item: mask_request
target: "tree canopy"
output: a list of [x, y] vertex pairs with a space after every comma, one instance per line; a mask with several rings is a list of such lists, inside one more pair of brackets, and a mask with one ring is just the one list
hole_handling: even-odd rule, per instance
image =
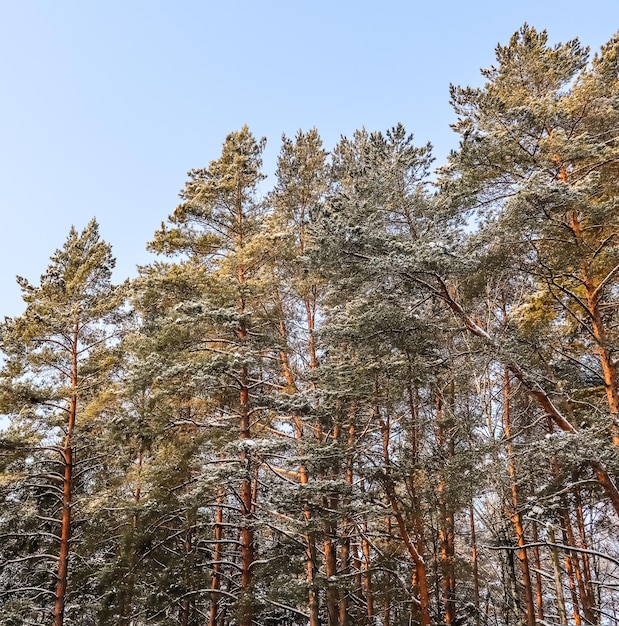
[[0, 624], [215, 626], [290, 625], [475, 626], [615, 624], [619, 618], [619, 487], [619, 344], [619, 37], [615, 37], [594, 56], [576, 40], [551, 46], [547, 33], [525, 24], [505, 45], [496, 46], [496, 65], [482, 71], [482, 87], [450, 87], [460, 141], [446, 165], [434, 171], [431, 145], [419, 146], [401, 123], [385, 131], [358, 130], [327, 151], [316, 129], [282, 137], [274, 184], [267, 189], [261, 160], [267, 139], [257, 139], [246, 126], [226, 137], [219, 157], [189, 173], [178, 204], [147, 246], [158, 257], [133, 280], [114, 286], [112, 247], [101, 239], [94, 218], [81, 233], [73, 227], [37, 285], [18, 277], [26, 310], [1, 324], [0, 410], [10, 425], [0, 433]]

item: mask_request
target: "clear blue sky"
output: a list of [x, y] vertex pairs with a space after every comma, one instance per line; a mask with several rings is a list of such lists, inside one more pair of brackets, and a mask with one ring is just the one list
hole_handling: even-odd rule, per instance
[[0, 0], [0, 205], [2, 213], [0, 247], [0, 316], [20, 314], [22, 307], [15, 273], [37, 282], [52, 252], [62, 244], [72, 223], [80, 229], [96, 214], [103, 236], [112, 243], [118, 261], [117, 280], [135, 274], [135, 264], [149, 260], [144, 245], [175, 206], [188, 169], [203, 166], [218, 155], [225, 135], [247, 123], [255, 135], [269, 137], [264, 168], [272, 175], [281, 135], [317, 127], [328, 148], [360, 126], [381, 131], [401, 121], [420, 143], [433, 142], [440, 163], [457, 141], [449, 126], [454, 118], [448, 103], [448, 83], [480, 85], [479, 69], [493, 63], [495, 44], [505, 41], [525, 21], [548, 32], [553, 43], [576, 37], [596, 50], [619, 29], [619, 1], [607, 0], [593, 2], [526, 0], [504, 3], [486, 1], [344, 0], [179, 1], [138, 0]]

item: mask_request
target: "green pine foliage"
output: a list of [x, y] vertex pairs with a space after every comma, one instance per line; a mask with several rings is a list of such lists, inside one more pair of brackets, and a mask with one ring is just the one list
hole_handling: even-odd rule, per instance
[[483, 71], [484, 86], [450, 88], [461, 145], [434, 177], [431, 145], [419, 146], [401, 124], [384, 132], [356, 131], [328, 152], [315, 129], [282, 138], [274, 184], [267, 190], [261, 161], [267, 140], [255, 138], [247, 127], [226, 136], [220, 156], [188, 174], [178, 205], [147, 246], [157, 256], [131, 284], [116, 286], [110, 281], [114, 260], [93, 219], [81, 233], [73, 228], [36, 286], [19, 277], [26, 310], [1, 326], [0, 412], [10, 423], [0, 434], [0, 625], [238, 626], [343, 626], [613, 624], [618, 620], [619, 525], [619, 382], [617, 378], [619, 41], [615, 36], [593, 59], [577, 39], [551, 46], [548, 34], [525, 24], [505, 45], [496, 46], [496, 65]]

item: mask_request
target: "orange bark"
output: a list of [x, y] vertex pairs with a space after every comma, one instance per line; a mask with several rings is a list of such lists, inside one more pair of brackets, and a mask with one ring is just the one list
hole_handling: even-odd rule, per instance
[[[242, 522], [241, 533], [241, 595], [242, 593], [239, 626], [251, 626], [253, 613], [251, 602], [247, 597], [251, 592], [253, 585], [253, 574], [252, 567], [254, 560], [254, 544], [252, 485], [250, 465], [251, 460], [247, 451], [243, 450], [241, 457], [241, 461], [246, 468], [246, 474], [242, 480], [240, 493]], [[240, 395], [241, 428], [240, 433], [241, 440], [250, 440], [250, 418], [249, 407], [248, 376], [247, 366], [242, 366], [240, 377], [241, 384]]]
[[394, 484], [390, 474], [391, 466], [389, 451], [389, 430], [385, 421], [380, 419], [380, 426], [383, 437], [383, 450], [385, 465], [385, 471], [383, 480], [386, 494], [390, 504], [392, 513], [396, 520], [404, 544], [415, 566], [415, 575], [419, 593], [420, 626], [430, 626], [431, 622], [429, 589], [427, 579], [427, 569], [423, 554], [424, 549], [423, 534], [423, 523], [421, 519], [419, 504], [416, 500], [414, 484], [409, 484], [409, 490], [414, 500], [412, 510], [417, 538], [415, 543], [410, 534], [396, 494]]
[[[586, 551], [581, 553], [582, 561], [583, 585], [582, 602], [585, 619], [591, 624], [595, 624], [599, 623], [599, 613], [595, 611], [595, 596], [592, 584], [592, 580], [589, 555]], [[583, 550], [587, 550], [587, 545], [584, 518], [582, 501], [579, 488], [575, 488], [576, 508], [576, 518], [579, 535], [579, 545]]]
[[[543, 591], [543, 586], [541, 570], [541, 563], [539, 545], [535, 545], [534, 550], [534, 562], [536, 578], [536, 595], [537, 613], [538, 621], [544, 623]], [[533, 542], [536, 544], [540, 543], [537, 529], [537, 523], [533, 521]]]
[[68, 569], [70, 549], [70, 543], [72, 535], [72, 523], [71, 519], [73, 476], [73, 444], [72, 440], [75, 428], [77, 412], [78, 366], [78, 348], [79, 324], [76, 319], [73, 329], [71, 349], [71, 369], [70, 382], [71, 394], [69, 402], [68, 419], [61, 455], [63, 466], [63, 484], [61, 529], [55, 600], [53, 610], [53, 626], [63, 626], [68, 582]]
[[[442, 580], [442, 589], [443, 601], [445, 608], [445, 622], [448, 626], [454, 623], [456, 618], [454, 557], [455, 553], [454, 541], [455, 533], [455, 525], [454, 514], [445, 498], [445, 485], [443, 477], [445, 471], [444, 464], [444, 459], [453, 457], [454, 451], [453, 438], [446, 439], [444, 428], [445, 422], [443, 411], [442, 398], [437, 394], [436, 401], [437, 417], [436, 415], [438, 445], [440, 449], [439, 475], [437, 488], [440, 517], [440, 523], [439, 534], [441, 554]], [[454, 392], [452, 381], [451, 390], [452, 397]]]
[[[600, 281], [596, 284], [590, 264], [583, 258], [580, 264], [580, 276], [586, 292], [586, 306], [591, 322], [591, 330], [597, 344], [596, 351], [599, 357], [602, 370], [607, 400], [612, 420], [612, 433], [614, 446], [619, 446], [619, 390], [617, 373], [617, 364], [613, 359], [611, 350], [608, 345], [607, 330], [603, 320], [600, 305], [603, 286]], [[578, 213], [574, 210], [569, 213], [569, 224], [579, 249], [587, 246], [583, 234], [583, 228]]]
[[217, 626], [217, 621], [219, 598], [219, 591], [221, 588], [221, 543], [223, 536], [223, 510], [222, 506], [223, 502], [223, 492], [220, 490], [218, 494], [215, 516], [214, 535], [215, 543], [213, 555], [213, 571], [211, 583], [211, 599], [209, 611], [209, 626]]
[[505, 435], [508, 460], [508, 468], [510, 477], [512, 506], [511, 519], [514, 527], [519, 548], [518, 553], [525, 602], [526, 622], [528, 626], [535, 626], [536, 622], [532, 584], [530, 574], [528, 555], [525, 547], [526, 543], [522, 518], [519, 508], [519, 492], [517, 482], [517, 472], [513, 456], [510, 410], [510, 374], [505, 368], [504, 377], [504, 383], [503, 426]]
[[[579, 601], [576, 586], [576, 580], [578, 565], [572, 553], [568, 552], [565, 555], [565, 559], [566, 569], [570, 591], [573, 614], [575, 626], [581, 626], [582, 622], [579, 607]], [[567, 519], [566, 516], [566, 511], [561, 511], [562, 525], [561, 529], [562, 533], [562, 537], [564, 545], [571, 545], [566, 528]]]
[[473, 584], [475, 615], [476, 626], [479, 626], [480, 622], [480, 596], [479, 573], [477, 550], [474, 510], [472, 503], [471, 503], [469, 515], [471, 539], [471, 558], [472, 562]]
[[[504, 365], [538, 402], [549, 418], [564, 432], [577, 433], [577, 429], [567, 420], [553, 403], [547, 393], [535, 382], [529, 378], [519, 366], [508, 358], [503, 358]], [[460, 319], [471, 333], [493, 346], [498, 347], [494, 339], [471, 318], [457, 301], [453, 298], [444, 282], [437, 275], [438, 287], [434, 288], [422, 281], [423, 285], [430, 288], [435, 295], [443, 300], [452, 311], [456, 317]], [[619, 516], [619, 490], [614, 480], [601, 462], [589, 459], [588, 464], [593, 470], [597, 480], [604, 490], [610, 501], [617, 515]], [[619, 446], [619, 435], [615, 440]]]

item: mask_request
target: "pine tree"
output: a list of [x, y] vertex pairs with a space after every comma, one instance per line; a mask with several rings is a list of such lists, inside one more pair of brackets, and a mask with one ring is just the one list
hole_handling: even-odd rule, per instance
[[[580, 422], [599, 433], [600, 455], [612, 459], [613, 453], [602, 442], [606, 432], [614, 433], [617, 408], [617, 376], [613, 342], [615, 310], [611, 303], [619, 262], [615, 240], [617, 230], [616, 193], [611, 182], [617, 147], [616, 126], [611, 120], [617, 114], [609, 103], [617, 97], [617, 42], [615, 37], [588, 67], [588, 51], [576, 40], [550, 47], [547, 34], [525, 25], [511, 39], [508, 45], [496, 47], [497, 65], [483, 72], [488, 82], [480, 89], [452, 87], [452, 100], [460, 121], [454, 126], [463, 138], [444, 173], [444, 193], [462, 207], [477, 207], [487, 219], [477, 240], [477, 254], [485, 255], [488, 263], [502, 262], [517, 268], [528, 293], [527, 302], [510, 309], [511, 348], [500, 357], [513, 376], [523, 384], [560, 429], [577, 435]], [[598, 380], [579, 393], [590, 395], [597, 386], [595, 409], [578, 406], [565, 395], [564, 372], [577, 369], [584, 380]], [[619, 495], [612, 473], [604, 464], [594, 460], [589, 464], [618, 513]], [[476, 325], [449, 293], [442, 297], [475, 335], [488, 341], [490, 335]], [[602, 396], [606, 398], [608, 417], [600, 417]], [[547, 384], [549, 371], [555, 384]], [[608, 124], [601, 130], [601, 116]]]
[[[429, 147], [416, 148], [402, 126], [398, 126], [386, 134], [358, 131], [352, 140], [343, 139], [334, 152], [335, 189], [317, 218], [316, 235], [321, 244], [315, 258], [329, 286], [324, 334], [329, 358], [323, 367], [325, 391], [332, 399], [330, 405], [332, 417], [342, 413], [342, 406], [353, 405], [371, 421], [361, 431], [371, 428], [365, 445], [381, 451], [379, 458], [373, 456], [365, 461], [376, 468], [375, 474], [365, 477], [373, 490], [378, 486], [412, 564], [418, 598], [420, 624], [431, 624], [430, 594], [425, 556], [424, 531], [416, 484], [409, 480], [407, 496], [402, 496], [401, 487], [406, 479], [403, 458], [395, 453], [390, 433], [400, 411], [408, 412], [410, 405], [403, 409], [412, 367], [421, 378], [432, 369], [427, 365], [432, 353], [421, 317], [424, 302], [402, 306], [404, 283], [398, 276], [398, 266], [413, 247], [423, 248], [422, 240], [430, 223], [428, 212], [429, 203], [422, 186], [431, 161]], [[367, 619], [373, 619], [373, 588], [369, 573], [371, 553], [366, 534], [362, 533], [360, 544], [366, 560], [366, 574], [361, 576]], [[341, 419], [330, 428], [342, 428], [347, 424]], [[360, 527], [377, 522], [370, 516]], [[363, 477], [367, 471], [360, 462], [359, 471]]]
[[[8, 432], [14, 450], [21, 450], [20, 461], [6, 468], [13, 474], [4, 495], [6, 505], [16, 513], [3, 519], [6, 535], [12, 539], [3, 550], [5, 565], [23, 560], [34, 565], [32, 569], [22, 567], [13, 579], [4, 579], [3, 602], [24, 602], [20, 598], [31, 598], [26, 605], [34, 617], [52, 614], [54, 626], [62, 626], [70, 592], [72, 554], [80, 549], [76, 533], [76, 493], [88, 494], [90, 477], [96, 467], [94, 442], [88, 440], [90, 425], [89, 406], [109, 381], [110, 371], [114, 364], [113, 347], [117, 339], [119, 314], [124, 292], [110, 283], [114, 263], [110, 246], [99, 238], [97, 222], [93, 219], [80, 234], [73, 227], [63, 247], [52, 256], [50, 265], [37, 286], [19, 277], [26, 309], [21, 316], [6, 320], [2, 329], [2, 349], [7, 359], [1, 371], [3, 411], [10, 415], [12, 423]], [[26, 520], [20, 520], [22, 507], [29, 512]], [[56, 563], [55, 574], [46, 566]], [[41, 604], [43, 598], [47, 601], [51, 597], [50, 605]]]
[[[263, 449], [260, 444], [270, 445], [267, 433], [272, 418], [268, 411], [268, 396], [279, 382], [271, 360], [278, 355], [278, 345], [275, 340], [269, 274], [265, 269], [269, 256], [262, 236], [264, 207], [257, 197], [258, 185], [264, 177], [261, 173], [261, 154], [266, 140], [257, 141], [246, 127], [227, 136], [220, 157], [206, 168], [191, 171], [181, 196], [183, 201], [169, 218], [170, 226], [163, 225], [150, 246], [153, 251], [182, 256], [178, 266], [150, 269], [145, 274], [146, 288], [161, 272], [189, 277], [192, 272], [203, 277], [201, 285], [164, 314], [165, 318], [156, 333], [170, 334], [175, 326], [182, 330], [178, 356], [186, 362], [177, 371], [187, 377], [187, 401], [201, 398], [206, 411], [196, 419], [204, 428], [215, 422], [214, 432], [220, 431], [221, 442], [228, 446], [219, 448], [219, 454], [237, 459], [223, 461], [222, 488], [215, 502], [203, 503], [213, 507], [217, 519], [236, 502], [239, 516], [227, 525], [237, 523], [239, 536], [233, 542], [216, 537], [213, 570], [211, 616], [218, 614], [223, 561], [237, 561], [233, 553], [224, 558], [222, 550], [238, 541], [240, 548], [239, 578], [234, 577], [234, 591], [238, 598], [238, 618], [241, 626], [251, 625], [256, 606], [255, 593], [257, 510]], [[222, 528], [219, 521], [215, 530]]]
[[316, 498], [311, 493], [316, 476], [310, 476], [308, 464], [318, 465], [312, 458], [320, 444], [319, 428], [316, 419], [316, 386], [315, 375], [318, 362], [316, 338], [316, 322], [321, 292], [320, 277], [309, 265], [308, 253], [315, 244], [311, 235], [311, 220], [322, 203], [329, 184], [326, 161], [327, 155], [317, 131], [313, 129], [306, 133], [299, 131], [293, 140], [283, 135], [276, 176], [278, 181], [268, 199], [273, 209], [267, 221], [266, 237], [271, 239], [269, 264], [273, 273], [273, 299], [278, 317], [278, 329], [282, 343], [281, 360], [289, 411], [293, 414], [298, 462], [295, 470], [307, 498], [298, 504], [294, 496], [288, 499], [298, 508], [289, 512], [295, 516], [299, 507], [303, 509], [306, 578], [308, 587], [308, 605], [310, 626], [318, 626], [320, 622], [319, 591], [318, 578], [317, 523], [312, 514]]

